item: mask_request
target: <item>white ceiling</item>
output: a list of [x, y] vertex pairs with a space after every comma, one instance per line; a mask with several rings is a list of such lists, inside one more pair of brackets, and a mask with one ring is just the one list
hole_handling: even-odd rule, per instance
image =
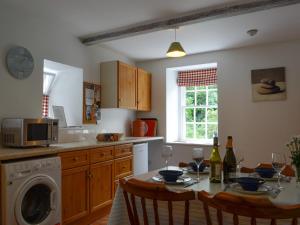
[[[5, 6], [17, 10], [23, 11], [41, 17], [52, 20], [64, 26], [75, 36], [80, 36], [100, 32], [147, 21], [168, 18], [197, 9], [235, 2], [245, 2], [246, 0], [233, 1], [229, 0], [119, 0], [19, 0], [0, 0], [0, 7]], [[182, 27], [178, 32], [178, 39], [182, 44], [188, 54], [204, 52], [225, 49], [294, 39], [300, 39], [300, 4], [227, 18], [214, 20]], [[146, 60], [165, 57], [165, 53], [174, 36], [174, 31], [165, 30], [109, 42], [102, 44], [106, 46], [122, 53], [137, 61]], [[246, 33], [247, 29], [257, 28], [259, 32], [255, 37], [249, 37]]]
[[[190, 25], [182, 27], [177, 32], [177, 38], [181, 43], [188, 55], [191, 54], [241, 47], [290, 40], [300, 39], [300, 4], [263, 11], [227, 18], [209, 21], [197, 24]], [[174, 31], [170, 30], [166, 30], [128, 38], [105, 43], [106, 46], [125, 54], [138, 61], [147, 60], [158, 58], [164, 58], [167, 50], [170, 44], [174, 39]], [[258, 29], [258, 35], [251, 37], [247, 35], [246, 31], [253, 28]]]

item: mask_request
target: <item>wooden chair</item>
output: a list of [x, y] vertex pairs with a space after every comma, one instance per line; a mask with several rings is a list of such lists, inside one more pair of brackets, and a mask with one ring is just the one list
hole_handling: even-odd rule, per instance
[[[293, 177], [295, 176], [295, 172], [291, 165], [286, 165], [282, 171], [282, 174], [286, 176]], [[242, 167], [241, 170], [242, 173], [251, 173], [255, 172], [255, 168]], [[256, 168], [272, 168], [272, 164], [268, 163], [262, 163], [258, 164]]]
[[169, 215], [168, 219], [169, 221], [169, 225], [174, 225], [173, 221], [172, 208], [173, 210], [172, 202], [176, 202], [181, 201], [185, 202], [184, 225], [189, 225], [189, 201], [195, 199], [195, 194], [193, 191], [189, 191], [180, 193], [170, 192], [172, 191], [167, 190], [164, 184], [150, 183], [135, 179], [131, 179], [127, 180], [123, 179], [120, 182], [120, 186], [122, 187], [127, 209], [128, 214], [131, 225], [139, 225], [139, 216], [137, 211], [136, 202], [136, 197], [140, 198], [142, 208], [144, 225], [149, 225], [148, 216], [146, 208], [146, 199], [152, 200], [155, 220], [155, 224], [159, 225], [160, 223], [158, 211], [158, 201], [168, 201], [168, 211]]
[[217, 210], [217, 220], [219, 225], [225, 224], [223, 220], [223, 212], [227, 213], [232, 214], [233, 224], [235, 225], [239, 225], [239, 216], [248, 217], [251, 225], [256, 225], [256, 219], [269, 219], [271, 225], [276, 225], [278, 219], [291, 219], [291, 225], [297, 225], [297, 218], [300, 217], [300, 205], [288, 206], [276, 206], [267, 198], [260, 198], [249, 196], [250, 197], [235, 195], [225, 192], [220, 192], [214, 196], [210, 196], [207, 192], [203, 191], [198, 193], [198, 199], [202, 201], [206, 219], [206, 225], [212, 225], [212, 222], [210, 214], [210, 207], [211, 207]]

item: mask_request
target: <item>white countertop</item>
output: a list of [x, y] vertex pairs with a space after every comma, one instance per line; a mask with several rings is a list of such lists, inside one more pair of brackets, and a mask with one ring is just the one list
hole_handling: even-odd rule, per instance
[[163, 140], [163, 137], [127, 137], [122, 140], [113, 142], [106, 142], [90, 141], [86, 141], [67, 143], [51, 145], [50, 147], [45, 147], [23, 148], [16, 148], [0, 147], [0, 161], [6, 160], [10, 160], [24, 158], [40, 156], [55, 154], [70, 151], [85, 149], [89, 149], [107, 146], [117, 145], [131, 143], [149, 142], [150, 141]]

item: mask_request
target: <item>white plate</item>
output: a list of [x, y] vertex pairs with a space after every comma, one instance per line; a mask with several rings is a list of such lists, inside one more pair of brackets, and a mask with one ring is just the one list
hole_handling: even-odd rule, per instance
[[167, 184], [183, 184], [192, 180], [192, 178], [187, 176], [183, 176], [179, 177], [179, 179], [175, 182], [168, 182], [164, 181], [164, 179], [159, 175], [152, 177], [153, 180], [157, 182], [163, 182]]
[[[188, 168], [187, 171], [188, 173], [193, 174], [197, 174], [197, 171], [195, 171], [191, 168]], [[201, 172], [198, 173], [200, 174], [209, 174], [209, 169], [205, 168], [207, 169], [205, 169]]]
[[258, 195], [267, 194], [270, 190], [270, 188], [269, 187], [265, 185], [261, 185], [258, 189], [257, 191], [249, 191], [245, 190], [238, 184], [232, 184], [230, 188], [233, 191], [238, 192], [244, 194], [254, 195]]

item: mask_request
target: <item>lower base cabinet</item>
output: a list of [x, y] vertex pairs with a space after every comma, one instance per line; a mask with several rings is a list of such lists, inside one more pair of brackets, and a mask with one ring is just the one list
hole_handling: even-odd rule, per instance
[[113, 189], [114, 191], [113, 182], [113, 176], [114, 172], [113, 169], [114, 165], [114, 161], [112, 159], [111, 161], [98, 163], [91, 165], [90, 168], [91, 177], [90, 182], [90, 208], [91, 212], [93, 212], [99, 209], [112, 203], [113, 198], [114, 194]]
[[132, 145], [127, 144], [125, 145], [121, 145], [85, 150], [80, 150], [72, 152], [62, 153], [60, 155], [62, 162], [62, 225], [87, 225], [107, 214], [109, 211], [113, 200], [118, 179], [123, 177], [132, 175], [133, 171], [132, 149]]
[[68, 224], [88, 215], [89, 213], [89, 182], [88, 176], [89, 172], [89, 166], [80, 167], [64, 170], [62, 172], [62, 212], [63, 224]]

